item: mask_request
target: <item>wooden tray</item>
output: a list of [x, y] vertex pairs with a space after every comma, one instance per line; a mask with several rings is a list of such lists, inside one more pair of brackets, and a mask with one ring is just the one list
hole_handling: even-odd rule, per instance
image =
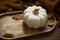
[[[22, 27], [23, 27], [24, 34], [23, 32], [22, 35], [15, 36], [12, 38], [8, 38], [1, 36], [1, 35], [0, 33], [0, 37], [4, 39], [9, 39], [9, 40], [13, 39], [20, 38], [33, 35], [44, 33], [52, 31], [55, 27], [57, 22], [54, 16], [51, 16], [51, 14], [48, 14], [48, 21], [44, 27], [42, 28], [37, 29], [33, 29], [29, 28], [23, 23], [23, 26], [21, 26], [22, 24], [19, 26]], [[12, 16], [18, 13], [22, 13], [22, 11], [14, 11], [16, 12], [11, 12], [3, 13], [0, 15], [0, 19], [4, 17], [7, 17]], [[22, 20], [19, 22], [23, 22], [23, 18]]]

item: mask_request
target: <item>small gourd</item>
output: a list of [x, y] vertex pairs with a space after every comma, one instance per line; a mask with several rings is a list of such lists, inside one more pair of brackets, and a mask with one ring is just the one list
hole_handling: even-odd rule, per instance
[[42, 27], [46, 24], [47, 20], [47, 14], [45, 9], [44, 9], [40, 6], [29, 6], [26, 10], [25, 9], [23, 13], [24, 15], [23, 22], [30, 28], [35, 28], [36, 29], [40, 27]]

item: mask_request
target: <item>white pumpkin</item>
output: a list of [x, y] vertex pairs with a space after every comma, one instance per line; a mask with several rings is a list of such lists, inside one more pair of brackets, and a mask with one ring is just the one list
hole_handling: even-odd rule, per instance
[[47, 20], [47, 14], [45, 9], [44, 9], [40, 6], [31, 6], [29, 7], [23, 12], [24, 16], [23, 20], [24, 19], [23, 21], [28, 27], [33, 28], [37, 28], [42, 27], [46, 24]]

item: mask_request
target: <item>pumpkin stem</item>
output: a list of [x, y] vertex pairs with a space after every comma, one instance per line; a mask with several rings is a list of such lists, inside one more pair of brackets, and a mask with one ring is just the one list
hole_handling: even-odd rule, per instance
[[38, 15], [38, 10], [40, 10], [36, 8], [33, 12], [34, 15]]

